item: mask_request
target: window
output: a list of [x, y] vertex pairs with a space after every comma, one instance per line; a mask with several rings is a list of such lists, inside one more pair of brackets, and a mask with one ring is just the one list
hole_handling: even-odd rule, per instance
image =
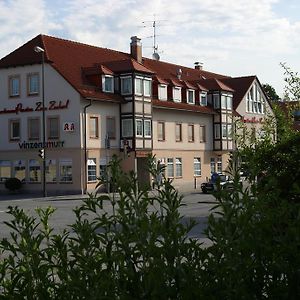
[[20, 140], [20, 120], [10, 120], [10, 140], [12, 141], [16, 141]]
[[215, 158], [211, 158], [210, 160], [210, 164], [211, 174], [215, 173], [216, 171]]
[[219, 157], [217, 159], [217, 171], [218, 173], [222, 173], [222, 159], [223, 158]]
[[222, 124], [222, 138], [227, 138], [227, 124]]
[[137, 78], [139, 77], [135, 78], [135, 94], [138, 95], [142, 95], [143, 93], [143, 82], [142, 78]]
[[188, 141], [190, 142], [194, 142], [194, 126], [193, 124], [189, 124], [188, 127]]
[[136, 122], [136, 136], [140, 136], [139, 137], [143, 136], [143, 121], [139, 119], [137, 119]]
[[204, 92], [200, 93], [200, 105], [203, 106], [207, 106], [207, 93], [202, 93]]
[[144, 120], [144, 137], [151, 137], [151, 120]]
[[114, 77], [109, 75], [103, 75], [102, 78], [102, 88], [104, 92], [108, 92], [113, 93], [114, 91]]
[[52, 117], [48, 117], [48, 139], [59, 139], [59, 117], [55, 117], [51, 116]]
[[88, 176], [88, 182], [92, 182], [97, 180], [96, 171], [96, 166], [97, 168], [96, 162], [96, 158], [91, 158], [87, 160]]
[[195, 157], [194, 160], [194, 176], [201, 176], [201, 158], [199, 157]]
[[122, 77], [120, 78], [121, 82], [121, 94], [126, 95], [131, 94], [132, 92], [132, 78], [130, 77]]
[[163, 85], [161, 83], [158, 87], [158, 96], [159, 100], [167, 100], [167, 85]]
[[196, 103], [195, 102], [195, 91], [190, 89], [188, 89], [187, 92], [187, 103], [192, 104]]
[[214, 138], [216, 139], [220, 139], [220, 124], [214, 124]]
[[26, 178], [26, 172], [25, 161], [23, 160], [16, 160], [18, 161], [14, 161], [14, 177], [19, 179], [21, 182], [25, 182]]
[[221, 95], [221, 107], [222, 109], [226, 109], [226, 95]]
[[175, 127], [175, 132], [176, 142], [181, 142], [182, 140], [182, 124], [176, 124]]
[[181, 102], [181, 88], [179, 87], [173, 87], [173, 100], [176, 102]]
[[20, 76], [16, 75], [18, 76], [13, 76], [9, 77], [9, 96], [11, 97], [15, 97], [20, 96]]
[[122, 136], [125, 137], [132, 137], [133, 133], [132, 119], [123, 119], [122, 122]]
[[158, 137], [158, 141], [164, 141], [165, 139], [165, 122], [159, 122], [157, 123], [158, 127], [157, 125]]
[[46, 163], [46, 182], [52, 182], [52, 183], [57, 181], [56, 166], [56, 160], [54, 159], [50, 159], [49, 161], [47, 158]]
[[39, 161], [34, 159], [30, 159], [32, 160], [29, 160], [29, 181], [32, 182], [41, 182], [41, 167]]
[[206, 140], [206, 129], [205, 125], [200, 125], [199, 130], [199, 141], [201, 142], [205, 142]]
[[60, 182], [72, 182], [72, 159], [61, 159], [59, 163], [59, 176]]
[[29, 140], [38, 140], [40, 137], [40, 119], [38, 118], [29, 118], [28, 121], [28, 134]]
[[182, 177], [182, 159], [180, 158], [175, 158], [176, 166], [176, 177]]
[[228, 139], [232, 139], [232, 133], [233, 135], [232, 130], [232, 124], [228, 124], [227, 127], [227, 129]]
[[214, 94], [213, 96], [214, 108], [216, 109], [220, 108], [220, 98], [218, 94]]
[[144, 96], [146, 96], [150, 97], [151, 95], [151, 80], [145, 79], [144, 82]]
[[232, 109], [232, 97], [231, 96], [227, 96], [226, 99], [227, 105], [227, 109], [230, 110]]
[[167, 176], [170, 177], [174, 177], [174, 163], [173, 158], [167, 158]]
[[39, 74], [35, 73], [33, 74], [28, 74], [27, 79], [28, 96], [29, 95], [37, 95], [39, 92]]
[[106, 120], [106, 133], [108, 138], [111, 139], [115, 139], [116, 137], [116, 122], [115, 117], [107, 117]]
[[98, 138], [99, 136], [99, 130], [98, 117], [95, 117], [91, 116], [89, 120], [89, 134], [90, 138]]
[[6, 180], [6, 179], [11, 177], [11, 162], [6, 160], [0, 160], [0, 182], [5, 182]]

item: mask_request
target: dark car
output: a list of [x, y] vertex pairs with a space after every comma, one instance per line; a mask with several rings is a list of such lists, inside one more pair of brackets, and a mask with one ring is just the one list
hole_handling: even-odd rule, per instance
[[219, 180], [221, 189], [233, 189], [233, 182], [229, 177], [229, 176], [222, 174], [214, 173], [213, 175], [212, 173], [211, 179], [207, 182], [201, 184], [201, 189], [203, 193], [205, 193], [212, 192], [217, 190], [217, 183]]

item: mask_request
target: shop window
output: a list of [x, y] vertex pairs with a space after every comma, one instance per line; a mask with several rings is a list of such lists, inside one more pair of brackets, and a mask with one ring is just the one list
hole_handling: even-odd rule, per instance
[[59, 117], [52, 117], [52, 116], [47, 118], [48, 124], [48, 139], [59, 139]]
[[39, 74], [37, 73], [33, 73], [35, 74], [28, 74], [27, 79], [27, 83], [28, 95], [37, 95], [39, 92]]
[[90, 158], [90, 160], [89, 158], [87, 162], [88, 174], [88, 182], [93, 182], [97, 180], [96, 171], [97, 166], [96, 163], [96, 159], [94, 158]]
[[39, 140], [40, 136], [40, 119], [38, 118], [29, 118], [28, 121], [28, 136], [29, 140]]
[[6, 160], [0, 160], [0, 182], [5, 182], [6, 180], [7, 179], [11, 177], [11, 162]]
[[99, 118], [97, 117], [91, 116], [89, 120], [89, 135], [91, 139], [94, 139], [99, 138]]
[[128, 77], [122, 77], [120, 78], [121, 82], [121, 94], [124, 95], [132, 94], [132, 79], [129, 75]]
[[50, 160], [46, 160], [46, 182], [56, 182], [57, 180], [57, 175], [56, 160], [54, 159], [48, 159]]
[[61, 159], [59, 163], [59, 174], [60, 182], [72, 182], [72, 159]]
[[16, 160], [18, 161], [14, 161], [14, 177], [19, 179], [21, 182], [25, 182], [26, 180], [26, 170], [25, 161], [23, 160]]
[[176, 177], [182, 177], [182, 158], [175, 158], [176, 175]]
[[164, 141], [165, 139], [165, 122], [159, 121], [157, 124], [158, 137], [158, 141]]
[[18, 119], [16, 120], [11, 120], [9, 121], [10, 125], [10, 140], [13, 141], [19, 141], [20, 139], [20, 120]]
[[38, 160], [32, 159], [33, 160], [29, 160], [29, 181], [32, 182], [41, 182], [41, 168], [40, 164]]
[[195, 157], [194, 160], [194, 176], [201, 176], [201, 158], [199, 157]]
[[9, 96], [12, 97], [16, 97], [20, 96], [20, 77], [18, 74], [17, 76], [13, 76], [9, 77]]
[[103, 75], [102, 78], [102, 88], [104, 92], [106, 92], [113, 93], [114, 91], [114, 77], [109, 75]]

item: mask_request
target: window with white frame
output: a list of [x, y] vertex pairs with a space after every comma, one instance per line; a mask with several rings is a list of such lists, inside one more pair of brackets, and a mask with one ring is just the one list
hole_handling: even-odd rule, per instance
[[72, 159], [61, 159], [59, 162], [59, 176], [60, 182], [71, 182], [73, 181], [72, 176]]
[[14, 177], [18, 179], [22, 182], [25, 182], [26, 178], [26, 171], [25, 160], [16, 160], [18, 161], [14, 161]]
[[227, 124], [222, 124], [222, 138], [227, 138]]
[[144, 137], [150, 137], [152, 136], [151, 131], [151, 120], [144, 120]]
[[181, 87], [173, 87], [173, 100], [176, 102], [181, 102]]
[[199, 157], [194, 157], [194, 176], [201, 176], [201, 158]]
[[132, 78], [131, 76], [128, 76], [124, 77], [120, 77], [121, 85], [121, 94], [124, 95], [132, 94]]
[[113, 93], [114, 91], [114, 77], [110, 75], [103, 75], [102, 78], [102, 88], [104, 92], [106, 92]]
[[136, 136], [138, 137], [142, 137], [143, 135], [143, 121], [141, 119], [137, 119], [136, 122]]
[[226, 100], [227, 109], [230, 110], [232, 109], [232, 96], [231, 95], [227, 95]]
[[11, 177], [11, 162], [7, 160], [0, 160], [0, 182], [5, 182], [6, 180], [7, 179]]
[[158, 99], [161, 100], [167, 100], [167, 85], [159, 84], [158, 87]]
[[28, 95], [37, 95], [39, 92], [39, 75], [38, 73], [34, 73], [32, 74], [28, 74], [27, 77], [28, 82], [27, 85], [28, 91]]
[[167, 158], [167, 177], [171, 177], [170, 178], [174, 177], [174, 159], [172, 158]]
[[219, 157], [217, 159], [217, 171], [218, 173], [222, 173], [222, 159], [223, 158]]
[[143, 82], [142, 78], [138, 77], [136, 77], [135, 80], [135, 94], [138, 95], [142, 95], [143, 93]]
[[30, 160], [29, 161], [29, 181], [32, 182], [41, 182], [41, 169], [40, 162], [38, 160], [32, 159]]
[[9, 96], [11, 97], [15, 97], [20, 96], [20, 76], [18, 75], [14, 76], [10, 76], [9, 79]]
[[196, 103], [195, 102], [195, 91], [191, 89], [187, 89], [187, 103], [192, 104]]
[[151, 96], [151, 84], [152, 86], [151, 82], [152, 83], [151, 79], [146, 79], [145, 77], [144, 82], [144, 96], [149, 97]]
[[203, 106], [207, 106], [207, 93], [201, 92], [200, 95], [200, 105]]
[[20, 120], [18, 119], [14, 119], [16, 120], [11, 120], [9, 121], [10, 125], [10, 140], [12, 141], [16, 141], [20, 140]]
[[176, 177], [182, 177], [182, 158], [175, 158], [175, 166], [176, 174], [175, 172]]
[[226, 103], [226, 95], [221, 95], [221, 107], [222, 109], [226, 109], [227, 108]]
[[214, 138], [216, 139], [220, 139], [221, 135], [220, 134], [220, 124], [214, 124]]
[[132, 119], [123, 119], [122, 122], [122, 136], [125, 137], [132, 137], [133, 133], [133, 126]]
[[215, 158], [211, 158], [210, 161], [210, 168], [211, 174], [215, 173], [216, 171], [216, 167]]
[[97, 168], [96, 162], [96, 158], [89, 158], [87, 161], [87, 166], [88, 178], [88, 182], [93, 182], [97, 180], [96, 172]]
[[57, 181], [57, 169], [56, 160], [54, 159], [47, 159], [46, 162], [46, 182], [51, 182], [53, 183]]
[[206, 141], [206, 126], [204, 125], [200, 125], [199, 130], [199, 141], [202, 143]]

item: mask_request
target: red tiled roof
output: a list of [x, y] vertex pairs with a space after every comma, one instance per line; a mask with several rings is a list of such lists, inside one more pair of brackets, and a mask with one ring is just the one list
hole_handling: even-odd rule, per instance
[[216, 91], [223, 91], [234, 92], [234, 90], [232, 88], [225, 84], [221, 82], [222, 81], [215, 78], [211, 78], [209, 79], [203, 79], [198, 83], [203, 86], [209, 90]]
[[216, 114], [216, 113], [212, 108], [207, 106], [193, 105], [185, 103], [181, 103], [170, 101], [163, 101], [156, 99], [152, 99], [152, 104], [154, 107], [158, 107], [163, 108], [180, 110], [197, 112], [201, 113], [210, 114]]
[[154, 81], [155, 79], [158, 83], [167, 85], [170, 83], [168, 81], [163, 79], [160, 77], [156, 75], [154, 77]]

